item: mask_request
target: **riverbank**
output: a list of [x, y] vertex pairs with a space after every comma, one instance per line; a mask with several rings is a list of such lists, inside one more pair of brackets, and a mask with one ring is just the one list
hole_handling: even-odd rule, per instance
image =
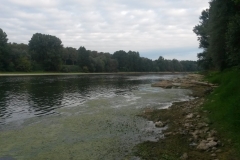
[[219, 122], [211, 120], [211, 112], [209, 112], [208, 108], [204, 107], [209, 100], [208, 98], [210, 93], [214, 90], [217, 86], [203, 81], [204, 77], [198, 74], [190, 74], [183, 78], [170, 81], [162, 81], [152, 85], [153, 87], [174, 88], [184, 88], [192, 90], [192, 95], [196, 98], [190, 101], [174, 103], [169, 109], [157, 110], [145, 109], [142, 116], [149, 120], [154, 121], [158, 127], [162, 127], [167, 126], [167, 130], [163, 130], [164, 137], [157, 142], [145, 142], [136, 146], [136, 155], [144, 159], [152, 160], [153, 159], [176, 160], [181, 159], [185, 160], [189, 159], [204, 160], [236, 160], [240, 158], [236, 157], [235, 147], [230, 140], [220, 132], [220, 126], [214, 125]]
[[101, 73], [103, 72], [99, 73], [86, 73], [82, 72], [72, 73], [66, 73], [50, 72], [36, 72], [24, 73], [26, 72], [22, 73], [14, 72], [13, 73], [9, 72], [6, 73], [2, 72], [1, 74], [0, 72], [0, 77], [3, 76], [59, 76], [63, 75], [61, 76], [72, 75], [105, 75], [118, 74], [122, 75], [120, 74], [187, 74], [187, 72], [109, 72]]

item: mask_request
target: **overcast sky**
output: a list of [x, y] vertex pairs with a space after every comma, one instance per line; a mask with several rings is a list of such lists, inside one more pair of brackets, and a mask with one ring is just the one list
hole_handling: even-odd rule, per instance
[[78, 48], [82, 46], [89, 50], [95, 50], [101, 52], [106, 52], [113, 53], [118, 50], [133, 51], [138, 51], [142, 57], [146, 57], [154, 60], [161, 56], [166, 59], [193, 60], [197, 59], [196, 54], [200, 52], [196, 35], [192, 31], [193, 27], [199, 23], [199, 18], [201, 11], [207, 8], [209, 0], [37, 0], [0, 0], [0, 28], [7, 33], [9, 42], [23, 43], [27, 44], [34, 33], [38, 33], [54, 35], [62, 40], [64, 47], [71, 47]]

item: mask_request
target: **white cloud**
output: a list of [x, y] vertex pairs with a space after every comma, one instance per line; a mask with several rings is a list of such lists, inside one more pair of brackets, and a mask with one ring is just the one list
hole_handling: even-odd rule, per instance
[[[191, 29], [199, 22], [198, 18], [202, 10], [208, 7], [208, 0], [140, 0], [114, 0], [110, 1], [104, 0], [71, 0], [67, 1], [59, 0], [51, 0], [37, 1], [27, 0], [23, 1], [15, 0], [3, 1], [0, 7], [0, 15], [1, 27], [7, 34], [10, 42], [27, 43], [35, 32], [54, 35], [60, 38], [65, 46], [69, 46], [77, 48], [84, 45], [87, 49], [113, 53], [118, 50], [133, 50], [148, 53], [143, 55], [150, 58], [158, 57], [157, 53], [150, 51], [157, 50], [170, 50], [174, 48], [191, 48], [192, 52], [186, 52], [186, 55], [192, 54], [192, 56], [186, 56], [196, 60], [196, 53], [193, 53], [193, 48], [198, 48], [197, 39]], [[179, 59], [185, 56], [168, 52], [169, 57], [174, 56]], [[157, 56], [152, 56], [153, 52]]]
[[59, 4], [57, 2], [56, 0], [45, 0], [41, 1], [25, 0], [9, 0], [9, 2], [10, 2], [14, 5], [26, 7], [33, 7], [37, 8], [42, 7], [46, 8], [53, 7], [54, 7]]

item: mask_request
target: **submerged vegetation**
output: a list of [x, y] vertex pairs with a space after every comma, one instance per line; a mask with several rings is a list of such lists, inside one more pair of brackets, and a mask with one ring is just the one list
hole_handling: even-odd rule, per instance
[[[198, 114], [199, 118], [204, 119], [208, 124], [210, 129], [216, 129], [218, 137], [221, 141], [221, 146], [225, 150], [218, 153], [220, 158], [225, 159], [240, 159], [240, 125], [240, 72], [238, 67], [240, 63], [240, 0], [211, 0], [209, 9], [202, 11], [200, 18], [200, 24], [196, 25], [193, 30], [198, 37], [199, 43], [199, 47], [203, 49], [203, 52], [198, 54], [198, 65], [203, 69], [207, 71], [206, 80], [219, 86], [210, 94], [205, 94], [199, 103], [196, 100], [192, 102], [187, 102], [173, 106], [171, 110], [154, 111], [148, 118], [151, 120], [156, 121], [160, 119], [164, 121], [169, 121], [171, 127], [169, 131], [172, 137], [165, 139], [161, 139], [157, 142], [145, 142], [136, 146], [136, 155], [146, 159], [156, 159], [173, 160], [178, 159], [183, 156], [185, 152], [192, 153], [187, 156], [192, 159], [213, 159], [210, 152], [195, 151], [197, 149], [189, 145], [189, 132], [179, 132], [179, 122], [189, 112], [179, 110], [189, 105], [195, 107], [192, 111]], [[128, 72], [148, 72], [152, 71], [156, 72], [161, 71], [195, 71], [199, 69], [195, 61], [189, 61], [167, 60], [160, 56], [158, 60], [151, 60], [140, 56], [138, 52], [132, 51], [126, 52], [122, 50], [117, 51], [112, 54], [87, 50], [82, 46], [77, 49], [70, 47], [63, 47], [61, 40], [54, 36], [37, 33], [33, 35], [28, 45], [24, 44], [8, 43], [7, 34], [0, 28], [0, 71], [5, 72], [11, 72], [20, 71], [24, 72], [41, 71], [74, 72], [115, 72], [119, 71]], [[199, 145], [200, 140], [196, 141]]]

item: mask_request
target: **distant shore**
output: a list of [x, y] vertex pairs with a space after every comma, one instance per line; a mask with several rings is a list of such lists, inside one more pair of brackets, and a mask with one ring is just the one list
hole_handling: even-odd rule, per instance
[[2, 72], [4, 73], [0, 73], [0, 77], [3, 76], [58, 76], [75, 75], [105, 75], [122, 74], [186, 74], [189, 72], [112, 72], [106, 73], [108, 72], [104, 73], [61, 73], [47, 72], [33, 73], [35, 72], [31, 73], [32, 72], [28, 73], [19, 73], [15, 72], [11, 73], [11, 72], [6, 73]]

